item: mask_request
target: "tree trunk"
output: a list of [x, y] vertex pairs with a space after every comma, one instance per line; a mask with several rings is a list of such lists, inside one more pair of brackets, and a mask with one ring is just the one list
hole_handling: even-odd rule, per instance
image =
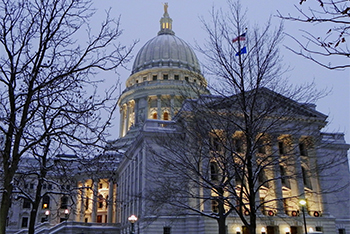
[[5, 177], [4, 180], [4, 191], [2, 194], [1, 204], [0, 211], [0, 234], [6, 234], [6, 223], [8, 212], [10, 207], [12, 190], [12, 184], [8, 183]]
[[217, 219], [218, 225], [218, 233], [221, 234], [226, 234], [226, 217], [219, 217], [221, 218]]

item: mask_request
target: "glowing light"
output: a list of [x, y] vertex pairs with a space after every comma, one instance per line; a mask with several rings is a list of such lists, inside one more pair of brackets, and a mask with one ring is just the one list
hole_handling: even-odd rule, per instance
[[135, 223], [138, 219], [135, 215], [131, 215], [128, 219], [129, 222], [131, 223]]

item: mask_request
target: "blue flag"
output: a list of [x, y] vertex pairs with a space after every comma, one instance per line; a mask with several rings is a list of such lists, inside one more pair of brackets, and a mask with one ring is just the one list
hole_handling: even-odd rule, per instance
[[244, 47], [238, 52], [237, 52], [235, 56], [237, 56], [247, 53], [247, 51], [246, 47]]

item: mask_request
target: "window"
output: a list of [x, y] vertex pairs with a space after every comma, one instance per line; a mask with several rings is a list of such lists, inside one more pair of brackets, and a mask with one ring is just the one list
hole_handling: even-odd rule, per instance
[[284, 186], [290, 188], [289, 180], [288, 179], [286, 174], [285, 167], [281, 165], [280, 166], [280, 170], [281, 180], [282, 186]]
[[338, 229], [338, 233], [341, 234], [346, 234], [345, 229]]
[[31, 208], [31, 203], [29, 199], [24, 199], [23, 202], [23, 207], [24, 209], [28, 209]]
[[189, 81], [189, 77], [186, 76], [185, 79], [185, 81], [189, 82], [187, 81]]
[[163, 80], [168, 80], [168, 74], [163, 74]]
[[215, 135], [212, 135], [210, 141], [210, 149], [213, 151], [220, 151], [221, 146], [220, 142], [221, 144], [219, 137]]
[[285, 148], [284, 143], [285, 142], [281, 141], [279, 142], [278, 143], [279, 153], [280, 155], [284, 155], [285, 153]]
[[61, 196], [61, 202], [60, 209], [67, 209], [68, 207], [68, 197], [67, 196], [63, 196], [62, 198]]
[[102, 189], [103, 188], [103, 184], [101, 183], [99, 183], [99, 188]]
[[50, 197], [48, 195], [44, 195], [46, 196], [43, 196], [42, 201], [42, 209], [49, 209], [50, 207]]
[[153, 113], [152, 115], [152, 119], [157, 119], [157, 113]]
[[234, 151], [236, 151], [238, 153], [242, 153], [243, 151], [243, 140], [238, 138], [234, 138], [236, 139], [233, 139], [233, 145]]
[[24, 228], [28, 227], [28, 217], [22, 217], [22, 222], [21, 227]]
[[163, 120], [169, 120], [169, 113], [168, 112], [164, 112], [163, 116]]
[[147, 77], [143, 77], [143, 81], [147, 81]]
[[90, 198], [86, 197], [85, 204], [85, 209], [88, 209], [89, 207], [89, 199]]
[[153, 78], [153, 81], [157, 80], [157, 75], [153, 75], [152, 80]]
[[171, 234], [171, 227], [163, 227], [163, 234]]
[[219, 212], [218, 202], [216, 200], [212, 200], [211, 202], [212, 212], [217, 213]]
[[174, 80], [179, 80], [179, 75], [174, 75]]
[[216, 162], [211, 162], [210, 165], [210, 172], [211, 180], [216, 181], [218, 180], [218, 167]]
[[102, 223], [102, 215], [97, 215], [97, 221], [96, 219], [97, 223]]
[[308, 175], [307, 169], [306, 168], [302, 166], [302, 174], [303, 178], [304, 186], [310, 189], [312, 189], [311, 181], [309, 176]]
[[315, 227], [316, 231], [322, 232], [323, 230], [323, 228], [319, 226], [317, 226]]
[[306, 145], [303, 141], [302, 143], [299, 143], [299, 147], [300, 155], [303, 156], [307, 156], [308, 154]]
[[99, 209], [103, 208], [103, 202], [104, 200], [103, 195], [100, 194], [98, 197], [98, 208], [101, 208]]

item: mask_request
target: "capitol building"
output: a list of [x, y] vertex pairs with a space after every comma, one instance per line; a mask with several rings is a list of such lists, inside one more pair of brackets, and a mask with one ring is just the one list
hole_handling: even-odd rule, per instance
[[[119, 98], [120, 124], [119, 134], [120, 138], [110, 142], [105, 153], [87, 162], [91, 164], [90, 170], [80, 169], [78, 157], [71, 155], [57, 155], [51, 162], [57, 166], [71, 168], [69, 175], [48, 173], [48, 182], [43, 184], [42, 198], [37, 215], [35, 233], [126, 234], [130, 233], [145, 234], [207, 234], [218, 233], [218, 223], [215, 218], [219, 211], [213, 190], [205, 186], [200, 187], [195, 180], [190, 182], [171, 166], [167, 169], [164, 161], [156, 163], [157, 156], [171, 158], [178, 154], [190, 154], [192, 148], [187, 151], [189, 145], [193, 146], [202, 145], [201, 154], [213, 157], [220, 154], [223, 150], [218, 139], [222, 136], [234, 139], [234, 154], [240, 156], [246, 148], [245, 143], [240, 141], [242, 130], [233, 126], [224, 129], [219, 127], [228, 120], [214, 119], [210, 122], [203, 119], [213, 114], [224, 113], [236, 113], [229, 118], [237, 118], [240, 122], [240, 115], [231, 110], [237, 107], [238, 94], [227, 100], [211, 94], [208, 88], [197, 57], [190, 45], [176, 35], [172, 28], [173, 23], [166, 4], [160, 22], [160, 31], [139, 50], [135, 58], [130, 76], [126, 81], [126, 87]], [[281, 160], [279, 165], [262, 169], [264, 175], [259, 176], [256, 202], [263, 204], [256, 211], [256, 233], [273, 234], [302, 234], [306, 228], [308, 233], [341, 234], [350, 233], [350, 173], [347, 161], [347, 152], [350, 146], [345, 142], [343, 133], [326, 133], [321, 130], [327, 123], [327, 116], [317, 111], [315, 106], [299, 103], [266, 88], [261, 88], [262, 100], [272, 100], [281, 104], [281, 108], [287, 108], [294, 116], [288, 119], [288, 124], [279, 125], [279, 129], [266, 134], [269, 143], [263, 148], [257, 148], [257, 157], [268, 153], [277, 157], [290, 157], [285, 161]], [[7, 221], [7, 233], [26, 234], [30, 218], [31, 205], [24, 197], [16, 196], [13, 200]], [[226, 234], [249, 234], [243, 219], [249, 220], [249, 206], [244, 206], [246, 210], [238, 209], [242, 214], [242, 218], [234, 209], [225, 217]], [[218, 184], [221, 177], [221, 161], [208, 159], [206, 168], [203, 163], [200, 168], [208, 171], [206, 178], [197, 175], [202, 184]], [[185, 198], [188, 209], [171, 206], [176, 185], [188, 189], [190, 197]], [[29, 176], [23, 179], [23, 186], [29, 194], [34, 192], [36, 181]], [[243, 190], [243, 182], [237, 176], [234, 180], [234, 192]], [[345, 161], [330, 168], [324, 168], [324, 163], [334, 161], [334, 157]], [[169, 145], [177, 139], [184, 146], [171, 150]], [[30, 158], [24, 158], [22, 165], [35, 165]], [[208, 105], [212, 106], [211, 113], [206, 112], [205, 117], [201, 110]], [[211, 122], [211, 132], [199, 134], [198, 129], [205, 130]], [[168, 186], [163, 186], [162, 176], [168, 180]], [[299, 200], [307, 201], [306, 205], [300, 205]], [[205, 147], [198, 139], [208, 142]], [[204, 122], [198, 121], [200, 112]], [[173, 170], [177, 178], [169, 176]], [[225, 203], [225, 208], [234, 202]], [[28, 169], [24, 166], [21, 170]]]

